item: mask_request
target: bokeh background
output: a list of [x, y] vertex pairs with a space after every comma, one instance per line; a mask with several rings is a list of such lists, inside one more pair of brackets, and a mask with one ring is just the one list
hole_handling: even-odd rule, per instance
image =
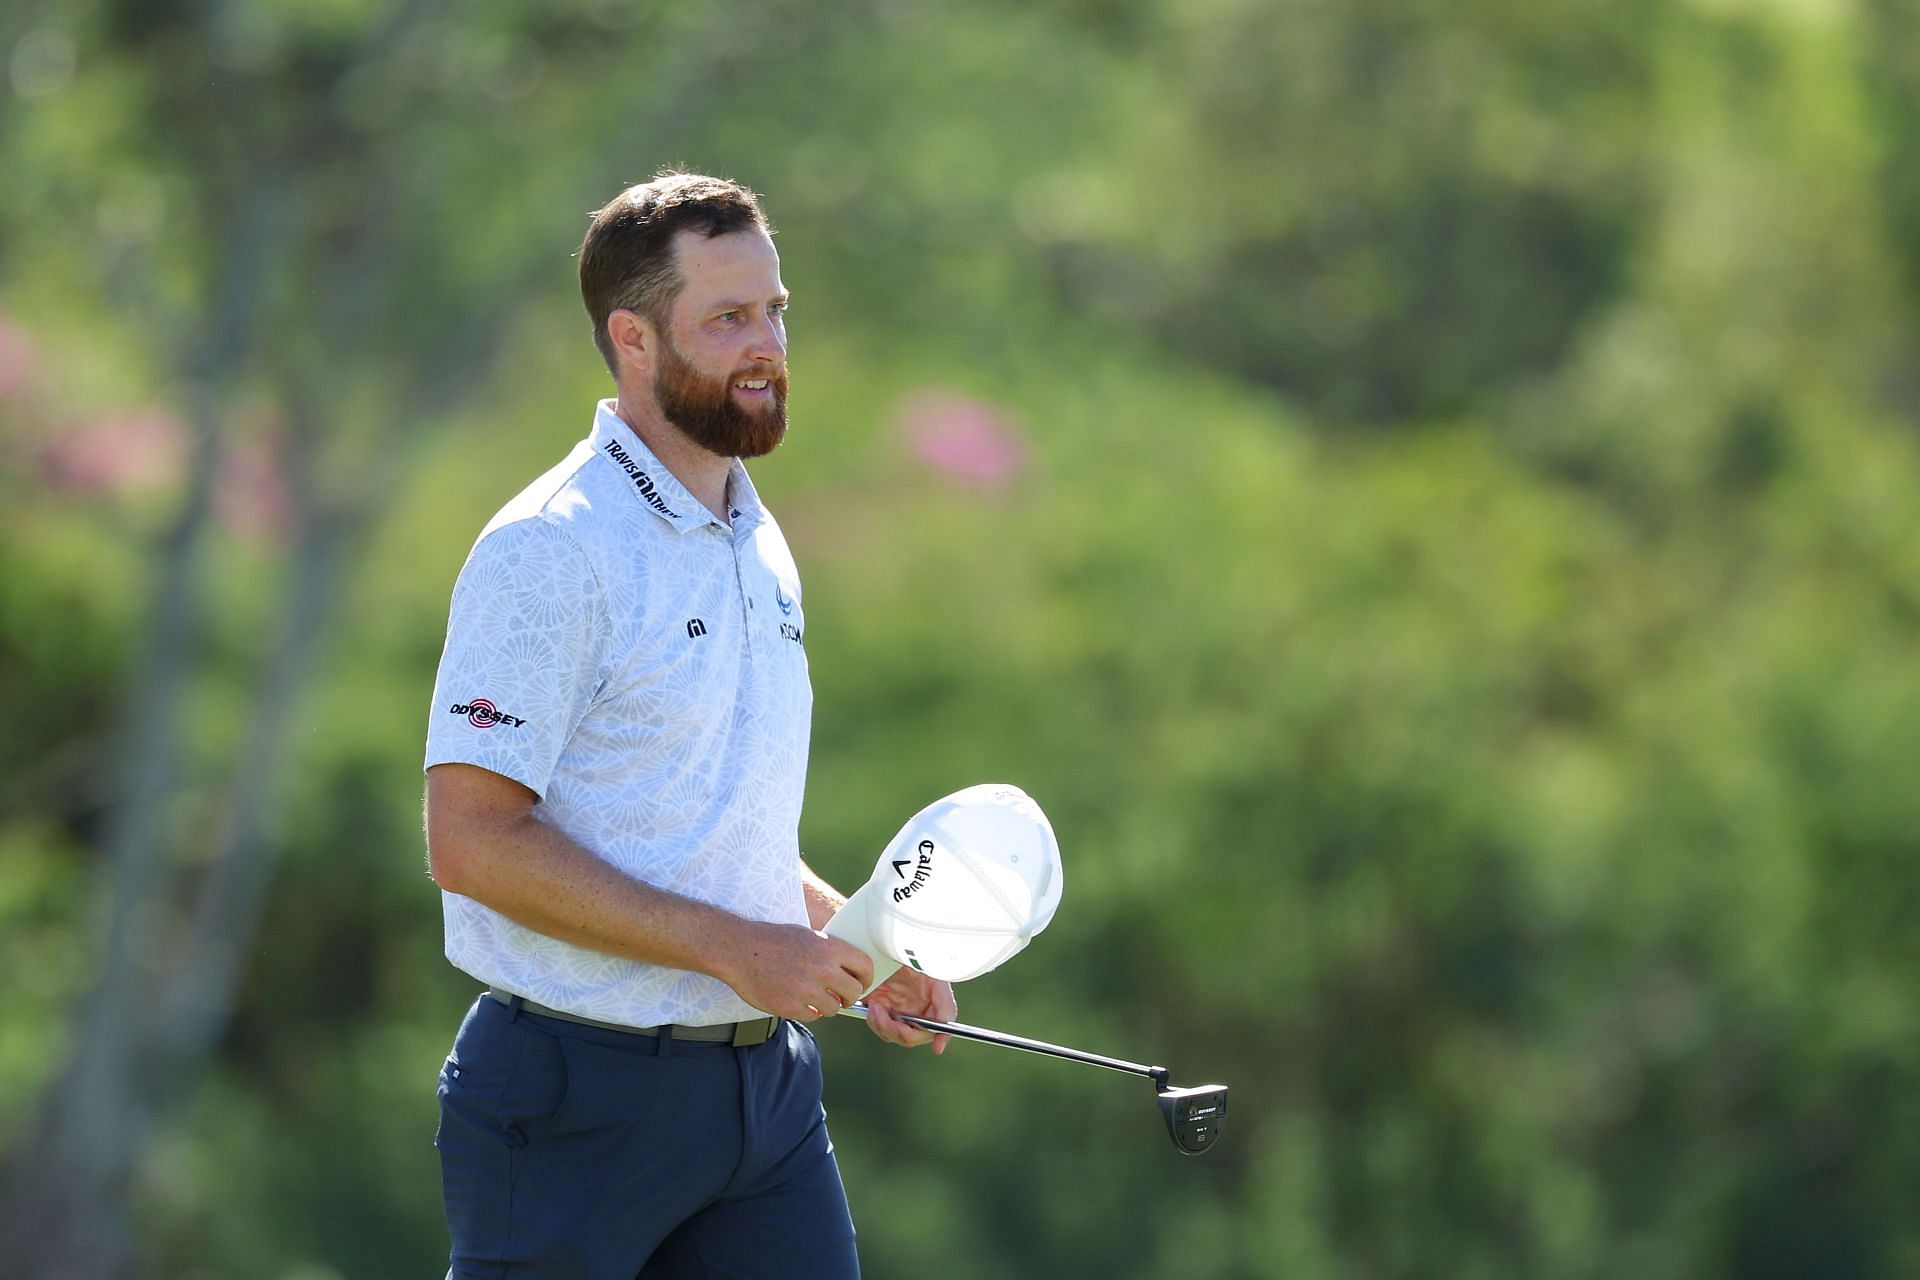
[[733, 175], [765, 193], [793, 294], [793, 436], [755, 471], [804, 568], [817, 713], [804, 848], [846, 888], [921, 804], [974, 780], [1016, 781], [1043, 802], [1064, 842], [1068, 891], [1055, 925], [1011, 966], [961, 989], [963, 1017], [1232, 1084], [1227, 1136], [1199, 1161], [1170, 1149], [1145, 1082], [977, 1046], [905, 1056], [849, 1022], [823, 1028], [831, 1118], [871, 1277], [1858, 1277], [1920, 1274], [1920, 430], [1920, 7], [1910, 0], [875, 0], [661, 4], [607, 0], [9, 0], [0, 31], [0, 1275], [350, 1280], [441, 1274], [433, 1081], [474, 983], [446, 966], [419, 830], [421, 744], [451, 582], [481, 523], [582, 434], [605, 384], [572, 275], [587, 212], [665, 163]]

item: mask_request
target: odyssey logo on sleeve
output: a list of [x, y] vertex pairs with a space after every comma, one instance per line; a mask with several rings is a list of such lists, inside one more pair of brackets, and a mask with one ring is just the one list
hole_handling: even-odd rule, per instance
[[474, 728], [489, 729], [498, 724], [517, 729], [527, 723], [524, 719], [501, 712], [489, 700], [482, 698], [466, 703], [456, 703], [448, 708], [450, 714], [466, 716]]

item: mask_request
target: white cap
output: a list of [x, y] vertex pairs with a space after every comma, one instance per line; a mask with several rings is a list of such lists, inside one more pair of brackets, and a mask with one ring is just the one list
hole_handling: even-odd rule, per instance
[[1061, 898], [1063, 875], [1056, 836], [1040, 807], [1020, 788], [1006, 784], [980, 784], [938, 800], [914, 816], [886, 847], [870, 880], [829, 923], [826, 933], [853, 942], [875, 958], [876, 983], [901, 963], [945, 981], [960, 981], [988, 972], [1019, 952], [1050, 922]]

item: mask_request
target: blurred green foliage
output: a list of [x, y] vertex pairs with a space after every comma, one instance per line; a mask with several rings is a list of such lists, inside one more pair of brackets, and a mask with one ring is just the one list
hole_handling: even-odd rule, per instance
[[[269, 823], [279, 872], [215, 1059], [145, 1153], [134, 1192], [144, 1276], [294, 1277], [435, 1275], [445, 1254], [432, 1140], [434, 1074], [474, 984], [445, 966], [418, 830], [420, 742], [452, 578], [483, 520], [583, 432], [604, 380], [572, 291], [569, 256], [590, 207], [665, 162], [730, 173], [767, 195], [793, 294], [794, 435], [756, 474], [803, 564], [817, 714], [804, 844], [814, 865], [850, 888], [907, 813], [970, 781], [1014, 780], [1045, 805], [1062, 839], [1069, 887], [1056, 924], [1013, 965], [962, 990], [963, 1017], [1231, 1083], [1227, 1136], [1204, 1161], [1170, 1153], [1139, 1082], [961, 1044], [940, 1060], [889, 1051], [851, 1024], [824, 1028], [831, 1117], [871, 1276], [1880, 1276], [1920, 1272], [1920, 942], [1916, 942], [1920, 622], [1920, 183], [1920, 11], [1905, 0], [1527, 6], [1507, 0], [1257, 0], [654, 7], [620, 2], [139, 4], [28, 5], [0, 22], [10, 95], [0, 107], [0, 697], [13, 731], [0, 740], [0, 1142], [21, 1137], [95, 969], [117, 742], [147, 629], [149, 564], [179, 500], [181, 442], [206, 429], [267, 459], [245, 491], [398, 478], [370, 507], [286, 729], [295, 764]], [[240, 743], [298, 528], [228, 511], [210, 529], [168, 820], [178, 849], [198, 848], [248, 771]], [[280, 184], [243, 355], [202, 423], [186, 387], [255, 199]], [[75, 460], [153, 436], [151, 413], [171, 415], [143, 469], [98, 479]], [[984, 432], [1013, 462], [976, 475], [937, 448]]]

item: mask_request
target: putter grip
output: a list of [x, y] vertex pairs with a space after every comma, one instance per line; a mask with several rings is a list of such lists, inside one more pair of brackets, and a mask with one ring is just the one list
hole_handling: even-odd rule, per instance
[[873, 887], [869, 884], [861, 887], [828, 922], [823, 931], [826, 935], [851, 944], [868, 955], [873, 965], [873, 980], [862, 993], [863, 997], [887, 979], [902, 964], [900, 960], [886, 956], [874, 939], [869, 922], [868, 902]]

